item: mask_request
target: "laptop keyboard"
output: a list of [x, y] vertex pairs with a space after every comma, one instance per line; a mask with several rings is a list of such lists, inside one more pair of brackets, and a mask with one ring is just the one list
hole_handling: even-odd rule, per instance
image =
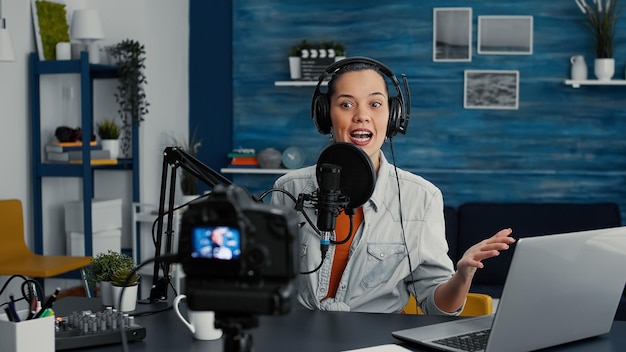
[[435, 343], [454, 348], [461, 350], [470, 352], [483, 351], [485, 350], [490, 330], [485, 330], [474, 332], [433, 341]]

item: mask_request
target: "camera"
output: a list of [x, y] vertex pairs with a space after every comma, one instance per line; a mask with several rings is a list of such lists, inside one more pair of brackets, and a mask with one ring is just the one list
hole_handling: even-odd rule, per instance
[[179, 239], [178, 258], [185, 273], [186, 292], [190, 310], [210, 310], [218, 313], [241, 314], [285, 314], [290, 310], [293, 290], [292, 281], [298, 273], [297, 258], [298, 227], [295, 216], [290, 216], [291, 210], [255, 201], [245, 189], [234, 185], [216, 185], [208, 197], [191, 203], [183, 214]]

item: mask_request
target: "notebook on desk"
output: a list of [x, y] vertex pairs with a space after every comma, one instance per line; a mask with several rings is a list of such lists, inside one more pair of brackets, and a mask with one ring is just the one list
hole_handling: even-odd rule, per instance
[[[626, 227], [615, 228], [522, 238], [518, 240], [500, 301], [495, 314], [459, 320], [392, 332], [392, 336], [401, 340], [420, 344], [447, 351], [527, 351], [543, 348], [603, 334], [609, 332], [626, 282]], [[486, 345], [472, 349], [459, 349], [452, 345], [469, 341], [468, 334], [481, 335]]]

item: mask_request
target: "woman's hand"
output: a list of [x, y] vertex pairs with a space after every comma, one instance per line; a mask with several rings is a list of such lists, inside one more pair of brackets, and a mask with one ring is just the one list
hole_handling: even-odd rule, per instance
[[495, 235], [474, 245], [468, 249], [457, 263], [457, 274], [462, 275], [465, 280], [471, 280], [473, 277], [477, 269], [484, 267], [483, 260], [493, 257], [498, 256], [500, 252], [509, 248], [509, 245], [515, 242], [514, 238], [510, 236], [513, 231], [509, 228], [498, 231]]

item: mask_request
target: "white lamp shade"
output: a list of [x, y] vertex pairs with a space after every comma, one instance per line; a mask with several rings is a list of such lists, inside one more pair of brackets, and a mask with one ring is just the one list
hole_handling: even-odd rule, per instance
[[72, 39], [81, 40], [95, 40], [104, 39], [103, 29], [98, 12], [93, 9], [80, 9], [73, 12], [72, 21], [70, 29], [70, 35]]
[[15, 61], [15, 55], [10, 35], [8, 30], [4, 28], [0, 28], [0, 61]]

